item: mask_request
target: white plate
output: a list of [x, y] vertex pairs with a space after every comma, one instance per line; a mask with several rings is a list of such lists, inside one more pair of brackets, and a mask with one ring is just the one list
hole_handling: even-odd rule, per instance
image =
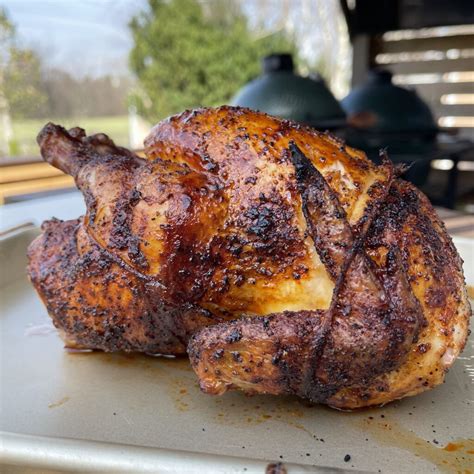
[[[362, 471], [392, 473], [455, 472], [473, 468], [473, 441], [465, 441], [474, 437], [473, 347], [471, 342], [449, 373], [445, 384], [425, 394], [390, 404], [386, 408], [343, 413], [319, 406], [309, 407], [294, 398], [263, 396], [248, 397], [240, 393], [232, 393], [216, 398], [201, 394], [185, 358], [181, 360], [95, 353], [85, 354], [70, 354], [64, 351], [61, 341], [51, 326], [45, 309], [27, 280], [25, 272], [27, 246], [38, 230], [30, 230], [0, 242], [2, 282], [1, 293], [1, 385], [0, 390], [3, 463], [48, 469], [112, 472], [264, 472], [268, 462], [283, 462], [289, 472], [323, 472]], [[473, 240], [455, 239], [466, 263], [466, 272], [473, 286]], [[352, 457], [348, 462], [343, 461], [347, 453]]]

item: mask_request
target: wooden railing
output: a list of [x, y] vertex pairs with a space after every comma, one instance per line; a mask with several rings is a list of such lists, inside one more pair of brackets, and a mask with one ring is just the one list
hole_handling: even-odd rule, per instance
[[40, 161], [40, 158], [33, 157], [31, 158], [6, 158], [0, 159], [0, 205], [15, 197], [43, 192], [53, 191], [70, 188], [74, 186], [74, 182], [73, 178], [65, 174], [47, 163]]
[[[0, 205], [4, 204], [13, 198], [28, 195], [32, 195], [40, 193], [64, 190], [74, 187], [74, 181], [72, 177], [65, 174], [42, 160], [38, 155], [37, 157], [4, 157], [0, 158]], [[137, 155], [143, 157], [145, 156], [143, 150], [134, 150]]]
[[370, 63], [371, 67], [383, 67], [391, 70], [394, 75], [394, 82], [405, 87], [413, 87], [426, 102], [437, 119], [440, 127], [457, 129], [463, 137], [472, 139], [474, 132], [474, 25], [465, 25], [461, 26], [430, 28], [418, 30], [406, 30], [389, 32], [372, 38]]

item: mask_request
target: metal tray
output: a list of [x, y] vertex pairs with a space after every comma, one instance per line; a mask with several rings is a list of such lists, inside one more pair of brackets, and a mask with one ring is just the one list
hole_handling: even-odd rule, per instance
[[[0, 364], [1, 375], [0, 398], [1, 472], [44, 472], [48, 470], [91, 472], [264, 472], [268, 464], [282, 462], [288, 473], [307, 472], [382, 472], [386, 473], [469, 472], [474, 462], [474, 431], [473, 350], [472, 339], [448, 376], [445, 384], [427, 393], [390, 404], [385, 407], [349, 413], [338, 412], [321, 406], [309, 406], [293, 398], [262, 396], [249, 397], [237, 392], [215, 398], [200, 393], [194, 375], [185, 359], [154, 358], [140, 355], [66, 352], [50, 322], [45, 309], [28, 282], [25, 272], [27, 245], [38, 232], [38, 228], [31, 227], [0, 242], [1, 269]], [[474, 240], [455, 240], [464, 258], [469, 285], [474, 285]]]

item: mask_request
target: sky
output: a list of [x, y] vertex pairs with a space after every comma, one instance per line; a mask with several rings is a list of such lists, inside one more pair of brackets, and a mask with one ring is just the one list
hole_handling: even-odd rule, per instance
[[46, 66], [64, 69], [76, 75], [97, 77], [106, 74], [123, 75], [128, 73], [128, 54], [132, 46], [132, 39], [127, 25], [133, 15], [146, 8], [147, 0], [0, 0], [0, 7], [5, 8], [10, 19], [16, 25], [19, 43], [32, 48], [40, 53]]

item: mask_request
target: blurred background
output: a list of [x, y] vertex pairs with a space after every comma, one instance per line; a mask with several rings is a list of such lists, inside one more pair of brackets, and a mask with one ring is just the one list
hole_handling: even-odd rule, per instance
[[382, 147], [394, 161], [411, 165], [406, 177], [422, 188], [437, 206], [474, 214], [474, 9], [471, 1], [413, 0], [129, 0], [84, 0], [77, 2], [62, 0], [0, 0], [0, 204], [22, 201], [75, 189], [71, 179], [40, 160], [35, 136], [47, 121], [85, 128], [88, 134], [105, 132], [119, 144], [139, 151], [151, 126], [159, 120], [188, 108], [226, 104], [244, 105], [337, 134], [356, 147], [363, 149], [377, 162]]

